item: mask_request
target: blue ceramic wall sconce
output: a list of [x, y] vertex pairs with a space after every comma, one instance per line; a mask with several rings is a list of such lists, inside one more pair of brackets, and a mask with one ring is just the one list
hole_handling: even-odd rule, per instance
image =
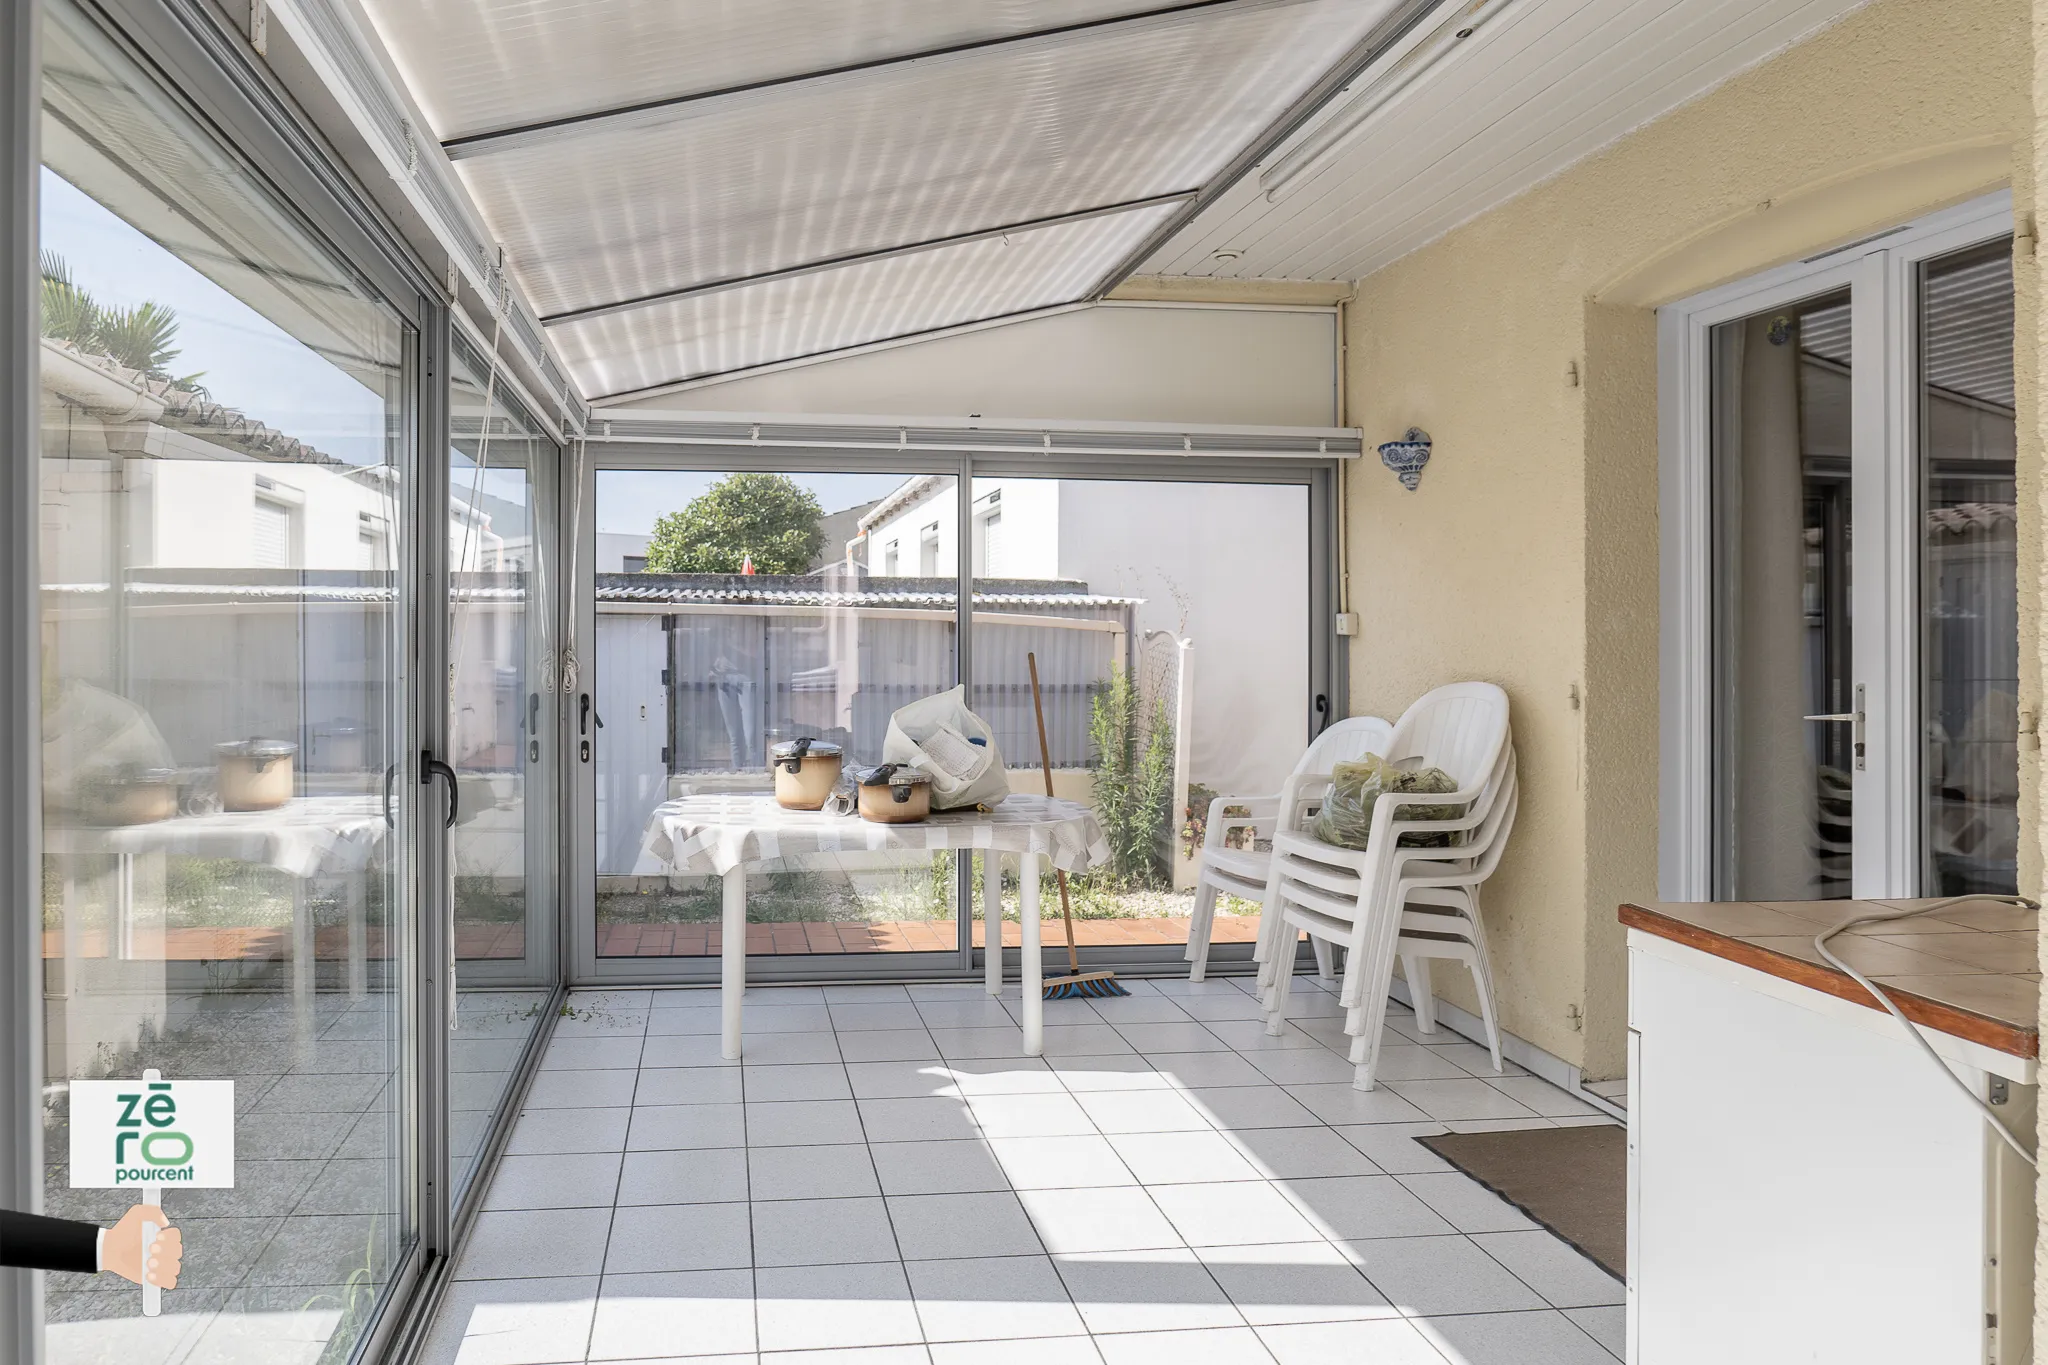
[[1418, 487], [1421, 474], [1431, 457], [1431, 439], [1427, 433], [1419, 428], [1409, 428], [1402, 439], [1381, 444], [1378, 449], [1383, 465], [1396, 474], [1406, 490], [1415, 491]]

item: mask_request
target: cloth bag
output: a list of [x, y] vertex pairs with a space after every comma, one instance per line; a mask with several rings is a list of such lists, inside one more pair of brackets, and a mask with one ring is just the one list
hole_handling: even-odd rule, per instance
[[914, 701], [892, 713], [881, 756], [884, 763], [912, 764], [931, 776], [933, 810], [997, 806], [1010, 792], [1008, 776], [991, 727], [966, 707], [964, 686]]

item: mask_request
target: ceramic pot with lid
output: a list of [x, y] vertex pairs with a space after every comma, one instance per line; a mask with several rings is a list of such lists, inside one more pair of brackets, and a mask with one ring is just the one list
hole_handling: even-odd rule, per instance
[[775, 796], [781, 807], [799, 810], [819, 810], [825, 805], [839, 779], [843, 758], [842, 746], [808, 737], [775, 744], [771, 750]]
[[299, 746], [288, 741], [252, 738], [215, 745], [219, 794], [223, 811], [234, 812], [265, 811], [280, 808], [291, 800], [294, 789], [294, 759]]
[[864, 819], [884, 823], [909, 823], [925, 820], [931, 813], [931, 777], [925, 772], [910, 765], [887, 763], [875, 767], [856, 770], [851, 774], [857, 787], [858, 814]]

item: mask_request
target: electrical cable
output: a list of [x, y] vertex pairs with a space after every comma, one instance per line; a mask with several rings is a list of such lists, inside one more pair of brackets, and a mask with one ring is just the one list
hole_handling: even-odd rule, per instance
[[1961, 904], [1982, 902], [2023, 907], [2039, 911], [2039, 903], [2023, 897], [1988, 894], [1975, 894], [1947, 898], [1907, 909], [1862, 914], [1843, 920], [1813, 939], [1815, 950], [1831, 965], [1860, 984], [1899, 1023], [1940, 1072], [1982, 1115], [1995, 1132], [2031, 1167], [2039, 1168], [2036, 1156], [2007, 1127], [1991, 1105], [1982, 1100], [1930, 1045], [1921, 1031], [1890, 998], [1867, 977], [1829, 950], [1827, 940], [1864, 924], [1887, 922], [1925, 915]]

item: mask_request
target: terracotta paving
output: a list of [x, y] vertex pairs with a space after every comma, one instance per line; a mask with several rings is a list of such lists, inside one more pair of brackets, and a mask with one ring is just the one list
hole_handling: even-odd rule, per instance
[[[130, 958], [147, 961], [286, 961], [291, 957], [289, 930], [282, 928], [246, 927], [139, 929], [133, 935]], [[525, 928], [522, 924], [457, 925], [457, 955], [460, 960], [518, 959], [524, 956]], [[314, 933], [314, 955], [317, 961], [346, 961], [349, 953], [346, 926], [321, 926]], [[109, 957], [106, 933], [95, 928], [78, 934], [76, 952], [83, 959]], [[385, 959], [384, 932], [379, 926], [366, 930], [366, 957], [371, 960]], [[44, 931], [44, 957], [61, 958], [64, 954], [63, 935], [57, 931]]]

